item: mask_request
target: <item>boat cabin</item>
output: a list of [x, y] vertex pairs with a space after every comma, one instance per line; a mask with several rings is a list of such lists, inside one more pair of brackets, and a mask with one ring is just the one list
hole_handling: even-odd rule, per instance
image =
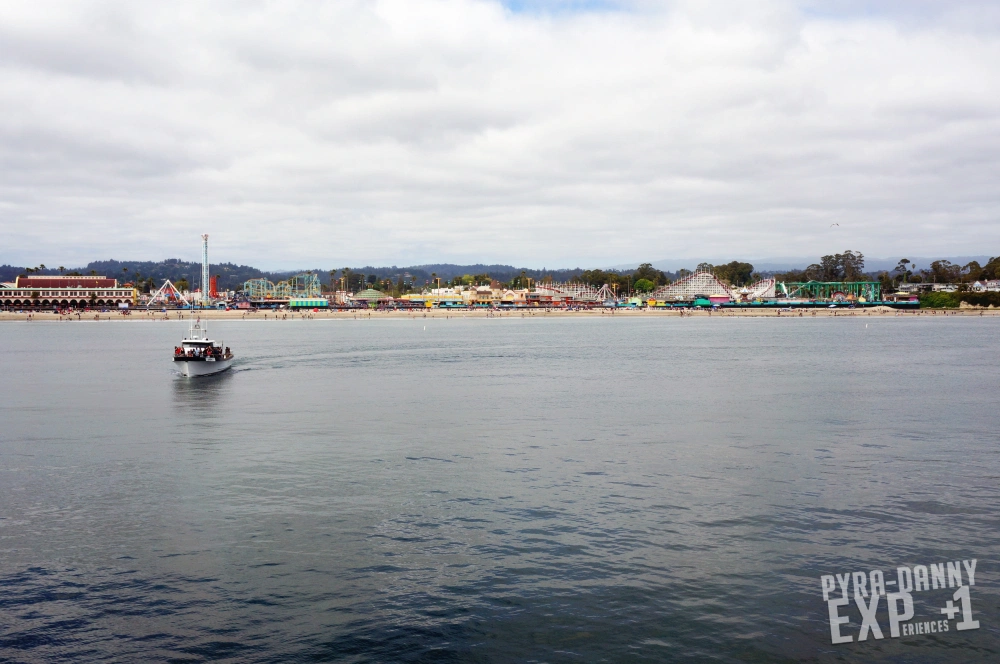
[[221, 341], [217, 343], [213, 340], [209, 339], [207, 333], [207, 327], [197, 319], [191, 326], [180, 346], [175, 348], [174, 354], [175, 358], [194, 359], [226, 359], [230, 354]]

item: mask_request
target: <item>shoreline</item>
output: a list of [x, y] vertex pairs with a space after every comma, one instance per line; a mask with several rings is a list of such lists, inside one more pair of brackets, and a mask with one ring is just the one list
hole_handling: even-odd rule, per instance
[[99, 321], [142, 322], [189, 321], [199, 317], [205, 320], [248, 321], [411, 319], [508, 318], [681, 318], [688, 317], [711, 318], [804, 318], [887, 317], [1000, 317], [1000, 309], [940, 309], [898, 310], [887, 307], [875, 307], [868, 309], [815, 309], [787, 311], [772, 309], [710, 311], [706, 310], [620, 310], [608, 311], [599, 309], [582, 311], [544, 310], [482, 311], [448, 311], [442, 310], [420, 311], [312, 311], [257, 312], [206, 310], [195, 311], [173, 310], [167, 312], [134, 310], [127, 316], [115, 311], [62, 315], [50, 312], [34, 312], [28, 313], [0, 312], [0, 321], [68, 322]]

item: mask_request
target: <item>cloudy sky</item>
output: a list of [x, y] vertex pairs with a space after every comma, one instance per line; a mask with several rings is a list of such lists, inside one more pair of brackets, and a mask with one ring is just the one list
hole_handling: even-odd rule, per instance
[[980, 1], [589, 0], [395, 0], [164, 2], [0, 2], [0, 263], [81, 265], [92, 259], [198, 258], [201, 232], [211, 233], [212, 257], [271, 268], [440, 262], [500, 262], [534, 266], [608, 265], [660, 258], [813, 256], [851, 248], [871, 256], [1000, 254], [1000, 3]]

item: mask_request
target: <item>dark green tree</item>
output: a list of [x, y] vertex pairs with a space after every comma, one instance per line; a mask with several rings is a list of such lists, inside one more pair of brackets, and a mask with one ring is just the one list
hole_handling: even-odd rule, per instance
[[976, 281], [980, 279], [983, 272], [983, 269], [977, 261], [971, 261], [962, 268], [963, 275], [961, 280], [968, 282]]
[[882, 294], [892, 293], [895, 289], [894, 283], [895, 281], [888, 271], [881, 271], [878, 275], [877, 279], [880, 283]]
[[946, 260], [938, 260], [931, 263], [930, 268], [930, 278], [933, 283], [953, 283], [961, 280], [961, 267]]
[[752, 264], [738, 261], [733, 261], [727, 264], [716, 266], [713, 273], [722, 281], [734, 286], [742, 286], [752, 282], [754, 275], [754, 267]]
[[642, 263], [632, 275], [632, 281], [636, 284], [635, 288], [638, 289], [638, 282], [642, 280], [650, 281], [656, 286], [668, 284], [669, 280], [664, 272], [656, 269], [649, 263]]
[[900, 283], [906, 282], [908, 278], [912, 273], [909, 269], [911, 262], [908, 258], [901, 258], [894, 270], [895, 275], [894, 280]]

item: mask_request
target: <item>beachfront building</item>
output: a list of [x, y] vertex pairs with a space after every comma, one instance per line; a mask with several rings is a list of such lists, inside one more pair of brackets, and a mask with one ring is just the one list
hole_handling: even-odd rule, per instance
[[315, 297], [313, 298], [290, 298], [287, 305], [291, 309], [308, 309], [329, 308], [329, 302], [326, 297]]
[[402, 302], [428, 307], [438, 306], [453, 307], [462, 306], [466, 303], [463, 296], [467, 292], [460, 287], [449, 287], [447, 288], [437, 288], [426, 290], [420, 293], [412, 293], [403, 295], [399, 298]]
[[18, 276], [14, 282], [0, 283], [0, 307], [56, 307], [117, 306], [121, 304], [131, 305], [136, 302], [139, 293], [131, 286], [119, 285], [116, 279], [102, 276], [40, 276], [26, 277]]
[[476, 286], [465, 289], [461, 292], [461, 297], [464, 303], [468, 306], [493, 306], [499, 303], [500, 299], [500, 290], [492, 288], [491, 286]]
[[960, 284], [944, 283], [903, 283], [898, 286], [898, 291], [902, 293], [908, 293], [945, 292], [958, 292], [961, 288]]
[[536, 307], [565, 307], [573, 304], [573, 300], [572, 296], [549, 289], [540, 289], [530, 292], [526, 296], [526, 305]]
[[528, 289], [504, 289], [499, 295], [499, 300], [500, 306], [511, 307], [522, 307], [527, 305], [527, 299]]

